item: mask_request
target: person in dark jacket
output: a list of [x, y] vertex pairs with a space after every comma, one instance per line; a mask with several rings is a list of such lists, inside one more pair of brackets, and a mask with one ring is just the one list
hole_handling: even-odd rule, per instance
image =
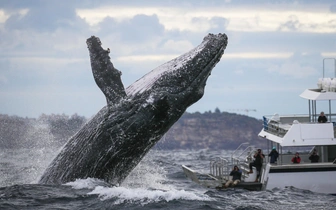
[[236, 186], [241, 180], [242, 171], [235, 165], [233, 169], [230, 174], [231, 177], [232, 175], [232, 180], [227, 181], [225, 185], [223, 186], [226, 188], [230, 186], [232, 183], [232, 186]]
[[271, 157], [270, 162], [271, 163], [275, 163], [276, 162], [279, 155], [280, 154], [276, 151], [276, 147], [273, 147], [271, 152], [270, 152], [268, 156]]
[[310, 154], [309, 160], [311, 160], [311, 163], [317, 163], [319, 160], [319, 156], [316, 151], [315, 149], [311, 155]]
[[327, 121], [327, 119], [325, 115], [324, 116], [324, 112], [321, 112], [319, 117], [318, 118], [318, 122], [321, 123], [326, 123]]
[[255, 160], [249, 164], [250, 172], [249, 170], [248, 174], [253, 173], [252, 166], [256, 167], [257, 172], [257, 176], [255, 182], [258, 182], [258, 178], [259, 179], [262, 166], [265, 155], [262, 153], [261, 149], [258, 149], [254, 156]]
[[297, 164], [301, 162], [301, 159], [298, 152], [297, 152], [294, 157], [293, 157], [291, 161], [295, 164]]

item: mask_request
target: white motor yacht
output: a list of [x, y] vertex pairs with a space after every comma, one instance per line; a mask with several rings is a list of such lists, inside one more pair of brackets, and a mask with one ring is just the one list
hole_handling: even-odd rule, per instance
[[[245, 143], [239, 146], [235, 152], [229, 157], [218, 158], [210, 162], [210, 174], [199, 173], [187, 166], [182, 166], [184, 173], [193, 181], [206, 187], [214, 187], [222, 189], [225, 182], [230, 179], [229, 173], [232, 169], [233, 165], [237, 165], [242, 172], [242, 181], [234, 187], [244, 188], [250, 190], [267, 190], [275, 188], [282, 188], [292, 186], [298, 188], [320, 193], [332, 194], [336, 195], [336, 183], [334, 179], [336, 176], [336, 139], [335, 135], [336, 117], [336, 113], [332, 109], [336, 102], [336, 68], [334, 78], [328, 78], [324, 76], [324, 67], [323, 70], [323, 77], [318, 80], [318, 88], [307, 89], [299, 96], [307, 100], [308, 108], [308, 114], [300, 115], [297, 114], [264, 116], [263, 119], [262, 129], [258, 135], [266, 141], [266, 147], [264, 163], [260, 173], [260, 177], [256, 183], [256, 171], [254, 167], [252, 174], [248, 174], [249, 169], [248, 164], [252, 161], [256, 148]], [[280, 154], [276, 163], [269, 163], [268, 153], [274, 146]], [[324, 111], [328, 122], [322, 123], [317, 122], [321, 109], [319, 107], [320, 103], [324, 103], [324, 108], [327, 107]], [[319, 158], [318, 162], [312, 163], [309, 158], [313, 151], [318, 153]], [[296, 151], [300, 153], [301, 163], [292, 163], [292, 159]]]

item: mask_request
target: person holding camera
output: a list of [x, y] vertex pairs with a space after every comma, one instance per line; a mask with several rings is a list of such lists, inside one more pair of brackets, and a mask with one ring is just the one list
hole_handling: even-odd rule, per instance
[[299, 164], [301, 161], [301, 159], [298, 152], [297, 151], [295, 155], [292, 159], [291, 162], [295, 164]]
[[226, 188], [230, 186], [232, 183], [232, 186], [236, 186], [241, 180], [242, 171], [235, 165], [233, 169], [230, 173], [230, 176], [232, 176], [232, 180], [227, 181], [225, 185], [223, 186]]
[[250, 172], [249, 170], [248, 174], [253, 173], [252, 166], [256, 167], [257, 172], [257, 176], [255, 182], [258, 182], [258, 178], [259, 179], [262, 166], [264, 158], [265, 158], [265, 156], [262, 152], [261, 149], [258, 149], [254, 156], [255, 160], [249, 164]]
[[328, 121], [325, 115], [324, 116], [324, 112], [321, 112], [319, 117], [318, 118], [318, 122], [321, 123], [326, 123]]
[[313, 152], [310, 156], [309, 159], [310, 161], [311, 159], [311, 163], [317, 163], [319, 160], [319, 156], [316, 151], [315, 148]]

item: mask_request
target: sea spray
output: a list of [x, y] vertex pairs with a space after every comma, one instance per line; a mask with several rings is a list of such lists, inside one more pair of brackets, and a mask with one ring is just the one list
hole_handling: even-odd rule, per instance
[[187, 191], [175, 185], [170, 184], [166, 176], [168, 173], [159, 161], [155, 160], [159, 151], [154, 150], [149, 152], [145, 158], [140, 163], [131, 173], [120, 186], [111, 187], [106, 183], [101, 180], [91, 178], [85, 179], [78, 179], [74, 182], [70, 182], [66, 184], [75, 189], [93, 189], [87, 195], [98, 195], [98, 198], [103, 201], [108, 200], [112, 202], [116, 205], [130, 203], [144, 206], [150, 203], [156, 203], [161, 201], [165, 202], [169, 202], [173, 200], [186, 200], [209, 201], [213, 200], [203, 192], [197, 191]]

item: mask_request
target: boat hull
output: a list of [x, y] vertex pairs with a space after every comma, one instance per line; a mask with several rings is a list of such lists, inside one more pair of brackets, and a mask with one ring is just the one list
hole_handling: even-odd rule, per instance
[[330, 194], [336, 194], [336, 182], [331, 181], [336, 177], [336, 164], [328, 163], [316, 163], [314, 164], [296, 164], [277, 166], [272, 165], [268, 164], [266, 171], [267, 175], [265, 175], [266, 190], [271, 190], [275, 188], [282, 188], [291, 186], [297, 188], [307, 190], [314, 192]]

